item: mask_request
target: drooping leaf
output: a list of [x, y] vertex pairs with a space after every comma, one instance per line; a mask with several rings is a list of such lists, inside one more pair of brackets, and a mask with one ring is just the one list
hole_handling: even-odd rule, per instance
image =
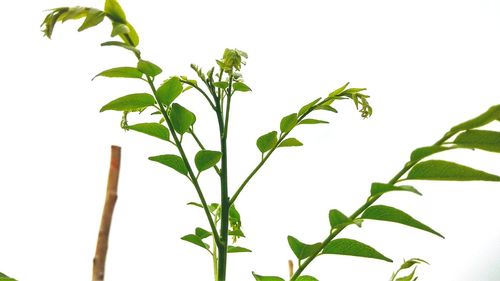
[[257, 140], [256, 144], [259, 150], [263, 153], [264, 153], [270, 150], [276, 145], [278, 140], [277, 137], [277, 133], [276, 131], [272, 131], [259, 137]]
[[138, 70], [137, 68], [133, 67], [119, 67], [115, 68], [112, 68], [104, 71], [96, 75], [92, 80], [99, 76], [107, 77], [112, 78], [141, 78], [143, 74], [143, 73]]
[[140, 57], [140, 51], [134, 47], [122, 42], [118, 41], [109, 41], [107, 42], [101, 43], [101, 46], [116, 46], [132, 51], [136, 56]]
[[174, 129], [177, 133], [182, 134], [186, 133], [193, 124], [195, 123], [196, 119], [195, 115], [190, 111], [180, 105], [176, 103], [174, 103], [171, 108], [170, 115]]
[[295, 138], [289, 138], [284, 140], [279, 144], [278, 148], [279, 147], [288, 147], [301, 146], [303, 145], [300, 141]]
[[103, 11], [92, 8], [88, 9], [86, 18], [80, 27], [79, 26], [78, 32], [80, 32], [89, 28], [96, 26], [102, 22], [104, 18], [105, 14]]
[[421, 147], [416, 149], [411, 153], [410, 160], [413, 161], [418, 161], [424, 158], [433, 154], [452, 149], [456, 148], [457, 147], [453, 147], [433, 146], [429, 146], [425, 147]]
[[337, 228], [352, 223], [352, 221], [344, 214], [338, 210], [337, 209], [333, 209], [329, 211], [329, 219], [331, 228]]
[[282, 118], [282, 119], [280, 123], [280, 129], [282, 133], [287, 133], [292, 130], [297, 123], [297, 114], [295, 113], [293, 113]]
[[298, 123], [300, 124], [298, 125], [307, 124], [327, 124], [330, 122], [321, 120], [313, 119], [304, 119]]
[[113, 28], [111, 33], [111, 37], [114, 37], [118, 35], [128, 34], [130, 31], [130, 30], [126, 24], [113, 22]]
[[165, 104], [169, 105], [182, 93], [183, 89], [182, 84], [179, 79], [178, 77], [172, 77], [164, 82], [157, 90], [157, 94], [160, 101]]
[[479, 149], [492, 152], [500, 152], [500, 132], [495, 131], [481, 130], [468, 130], [458, 135], [454, 141], [454, 143], [458, 145], [463, 147]]
[[228, 253], [235, 253], [248, 252], [252, 252], [251, 250], [246, 248], [237, 246], [233, 246], [229, 245], [228, 248]]
[[219, 82], [214, 82], [213, 85], [218, 88], [225, 89], [227, 88], [229, 84], [227, 83], [229, 82], [221, 81]]
[[187, 168], [186, 167], [182, 158], [176, 155], [167, 154], [163, 155], [153, 156], [148, 158], [149, 160], [157, 162], [167, 166], [173, 169], [182, 174], [187, 176], [188, 172]]
[[441, 160], [431, 160], [419, 163], [413, 167], [408, 174], [407, 179], [414, 180], [435, 180], [458, 181], [500, 181], [500, 177], [492, 174], [455, 163]]
[[245, 84], [241, 82], [236, 82], [232, 84], [232, 85], [234, 91], [246, 92], [251, 91], [250, 87], [249, 87]]
[[126, 127], [128, 128], [128, 129], [143, 133], [163, 140], [168, 141], [169, 139], [170, 134], [168, 129], [164, 126], [158, 123], [141, 123]]
[[126, 23], [126, 17], [124, 12], [117, 0], [106, 0], [105, 5], [104, 11], [107, 15], [109, 17], [114, 21], [120, 23]]
[[491, 122], [496, 121], [494, 120], [500, 121], [500, 104], [491, 107], [485, 112], [482, 114], [472, 119], [462, 123], [450, 129], [450, 133], [454, 134], [460, 131], [468, 130], [483, 126]]
[[342, 93], [342, 94], [347, 95], [351, 95], [359, 93], [363, 91], [367, 90], [367, 88], [351, 88], [344, 90]]
[[159, 75], [162, 71], [162, 69], [160, 67], [153, 63], [152, 62], [140, 59], [138, 62], [137, 67], [138, 70], [147, 75], [153, 77]]
[[196, 154], [195, 159], [195, 164], [199, 172], [206, 170], [213, 167], [214, 166], [219, 162], [222, 156], [222, 153], [218, 151], [202, 150]]
[[302, 242], [292, 236], [288, 236], [288, 242], [290, 247], [298, 259], [301, 260], [307, 258], [312, 255], [321, 248], [321, 243], [309, 244], [302, 243]]
[[383, 194], [387, 192], [396, 191], [405, 191], [412, 192], [419, 195], [422, 195], [419, 191], [412, 186], [407, 185], [401, 186], [397, 186], [389, 184], [374, 182], [376, 183], [372, 183], [370, 192], [372, 197], [373, 196], [378, 196]]
[[241, 237], [245, 237], [244, 233], [240, 230], [242, 229], [239, 229], [235, 230], [230, 230], [228, 233], [228, 235], [232, 236]]
[[100, 112], [107, 111], [107, 110], [124, 111], [131, 112], [138, 111], [142, 110], [147, 107], [155, 104], [155, 99], [150, 95], [146, 93], [138, 93], [136, 94], [132, 94], [121, 97], [110, 102], [103, 106], [100, 110]]
[[254, 272], [252, 272], [252, 274], [254, 277], [256, 281], [286, 281], [283, 278], [274, 276], [264, 276], [258, 275]]
[[351, 239], [344, 238], [340, 238], [331, 241], [325, 247], [322, 252], [324, 254], [329, 254], [346, 255], [353, 256], [370, 258], [383, 260], [389, 262], [393, 261], [370, 246], [358, 241]]
[[312, 276], [306, 275], [304, 275], [299, 277], [295, 280], [300, 281], [319, 281], [318, 279]]
[[190, 234], [183, 236], [181, 239], [185, 241], [189, 242], [207, 250], [211, 249], [209, 248], [211, 247], [207, 244], [203, 242], [201, 238], [193, 234]]
[[66, 12], [58, 19], [62, 21], [62, 23], [63, 23], [68, 20], [74, 20], [79, 19], [86, 16], [87, 14], [87, 9], [83, 7], [77, 6], [75, 7], [73, 7], [69, 8], [67, 12]]
[[120, 37], [123, 41], [131, 44], [131, 46], [136, 47], [139, 43], [139, 37], [134, 27], [128, 22], [127, 21], [126, 25], [129, 30], [130, 31], [126, 34], [120, 34]]
[[424, 224], [415, 219], [406, 213], [396, 208], [388, 206], [382, 205], [377, 205], [367, 208], [361, 216], [361, 218], [365, 219], [378, 220], [398, 223], [426, 231], [441, 237], [441, 238], [445, 238], [441, 234]]
[[404, 262], [400, 267], [400, 269], [405, 269], [409, 268], [414, 265], [423, 263], [430, 264], [424, 260], [417, 258], [413, 258]]
[[305, 113], [309, 110], [321, 100], [321, 98], [318, 98], [313, 101], [305, 105], [299, 110], [298, 115], [299, 116], [303, 115]]
[[212, 233], [202, 228], [198, 227], [195, 230], [195, 235], [201, 238], [202, 239], [206, 238], [212, 235]]
[[406, 276], [402, 277], [396, 279], [396, 281], [413, 281], [416, 279], [413, 279], [416, 271], [416, 268], [414, 268], [410, 274]]
[[334, 108], [329, 105], [320, 105], [322, 106], [318, 106], [317, 109], [320, 110], [330, 111], [331, 112], [338, 113], [338, 111]]
[[188, 202], [187, 205], [190, 205], [195, 206], [201, 208], [203, 208], [203, 205], [199, 203], [195, 202]]
[[346, 89], [349, 84], [349, 82], [346, 83], [346, 84], [330, 93], [328, 97], [331, 98], [335, 97], [340, 94]]

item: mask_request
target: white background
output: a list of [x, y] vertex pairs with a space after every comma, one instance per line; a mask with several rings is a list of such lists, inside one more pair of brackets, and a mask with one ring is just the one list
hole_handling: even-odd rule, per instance
[[[245, 190], [237, 203], [247, 237], [239, 244], [253, 249], [253, 253], [231, 255], [228, 280], [252, 280], [250, 273], [287, 276], [287, 260], [293, 257], [285, 239], [289, 233], [310, 244], [324, 239], [328, 232], [328, 210], [337, 208], [349, 214], [364, 202], [372, 181], [387, 181], [401, 168], [414, 148], [434, 143], [449, 127], [473, 117], [500, 101], [498, 91], [500, 56], [498, 0], [457, 1], [211, 1], [195, 0], [183, 1], [121, 0], [128, 17], [140, 33], [143, 57], [164, 67], [162, 78], [183, 73], [194, 77], [188, 66], [192, 62], [208, 69], [227, 47], [244, 49], [250, 56], [243, 73], [254, 93], [238, 94], [233, 100], [229, 142], [230, 184], [232, 192], [260, 159], [254, 140], [261, 134], [278, 129], [280, 117], [296, 111], [302, 105], [350, 81], [353, 87], [367, 87], [374, 110], [373, 118], [362, 120], [351, 103], [338, 104], [339, 115], [325, 114], [317, 117], [330, 119], [331, 124], [300, 128], [293, 132], [306, 146], [278, 150]], [[2, 65], [0, 69], [1, 119], [0, 172], [0, 270], [23, 281], [71, 281], [89, 280], [108, 171], [110, 144], [124, 147], [118, 201], [113, 222], [107, 268], [107, 280], [212, 280], [211, 260], [203, 250], [178, 239], [198, 226], [208, 228], [201, 210], [185, 205], [197, 196], [187, 180], [167, 168], [147, 160], [148, 156], [175, 152], [172, 147], [156, 139], [119, 129], [120, 113], [113, 112], [97, 113], [103, 104], [122, 95], [148, 90], [142, 81], [100, 79], [90, 82], [92, 76], [106, 68], [136, 64], [133, 55], [113, 47], [100, 48], [99, 43], [109, 40], [110, 24], [106, 21], [98, 27], [78, 34], [75, 21], [56, 26], [52, 41], [43, 38], [38, 27], [44, 16], [43, 9], [76, 5], [102, 7], [104, 1], [3, 1], [0, 20]], [[432, 265], [419, 267], [419, 280], [480, 281], [500, 281], [500, 226], [498, 222], [500, 190], [499, 183], [446, 183], [414, 182], [425, 195], [389, 194], [379, 202], [401, 208], [445, 235], [445, 240], [418, 230], [382, 222], [366, 222], [362, 229], [351, 227], [341, 235], [361, 240], [395, 260], [393, 264], [362, 258], [327, 256], [318, 258], [305, 272], [323, 280], [387, 280], [404, 258], [421, 257]], [[191, 91], [178, 99], [198, 115], [196, 129], [208, 148], [217, 149], [214, 117], [200, 96]], [[494, 154], [477, 151], [451, 151], [435, 157], [455, 161], [500, 175], [500, 158]], [[211, 202], [219, 197], [213, 171], [201, 175], [201, 183]], [[185, 139], [191, 155], [196, 152], [192, 139]], [[130, 122], [153, 120], [146, 115]]]

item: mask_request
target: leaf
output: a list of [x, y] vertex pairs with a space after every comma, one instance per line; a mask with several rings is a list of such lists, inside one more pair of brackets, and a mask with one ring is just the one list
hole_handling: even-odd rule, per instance
[[214, 82], [213, 85], [218, 88], [225, 89], [227, 88], [229, 84], [227, 83], [229, 82], [221, 81], [219, 82]]
[[441, 238], [445, 238], [441, 234], [424, 224], [415, 219], [406, 213], [396, 208], [388, 206], [382, 205], [376, 205], [372, 206], [365, 210], [361, 217], [361, 218], [366, 219], [378, 220], [398, 223], [426, 231], [441, 237]]
[[206, 238], [212, 235], [212, 233], [202, 228], [198, 227], [195, 230], [195, 235], [202, 239]]
[[492, 174], [455, 163], [441, 160], [431, 160], [419, 163], [413, 167], [408, 174], [407, 179], [414, 180], [435, 180], [458, 181], [500, 181], [500, 177]]
[[195, 164], [199, 172], [201, 172], [210, 168], [211, 168], [217, 164], [220, 160], [222, 156], [222, 153], [218, 151], [202, 150], [196, 154], [195, 159]]
[[232, 84], [232, 86], [234, 91], [246, 92], [251, 91], [251, 88], [249, 87], [245, 84], [241, 82], [236, 82]]
[[499, 121], [500, 119], [500, 104], [491, 107], [485, 112], [482, 114], [472, 119], [455, 126], [454, 127], [450, 129], [449, 134], [453, 134], [459, 132], [459, 131], [468, 130], [483, 126], [491, 122], [496, 120]]
[[105, 5], [104, 11], [113, 21], [121, 23], [126, 23], [126, 17], [124, 12], [117, 0], [106, 0]]
[[454, 143], [462, 147], [473, 148], [479, 149], [492, 152], [500, 152], [500, 132], [483, 130], [468, 130], [458, 135], [454, 141]]
[[182, 93], [183, 89], [182, 84], [179, 79], [178, 77], [172, 77], [164, 82], [157, 90], [157, 94], [160, 101], [165, 104], [169, 105]]
[[154, 77], [158, 75], [162, 72], [162, 69], [160, 67], [153, 63], [152, 62], [140, 59], [138, 62], [137, 67], [138, 70], [145, 74], [149, 76]]
[[110, 102], [103, 106], [100, 110], [100, 112], [107, 111], [107, 110], [124, 111], [130, 112], [139, 111], [147, 107], [155, 104], [155, 99], [150, 95], [146, 93], [138, 93], [136, 94], [132, 94], [121, 97]]
[[412, 192], [419, 195], [422, 195], [419, 191], [412, 186], [407, 185], [401, 186], [397, 186], [389, 184], [374, 182], [376, 183], [372, 183], [370, 192], [372, 197], [373, 196], [379, 196], [387, 192], [396, 191], [405, 191]]
[[290, 247], [298, 259], [301, 260], [307, 258], [312, 255], [321, 248], [321, 243], [310, 244], [306, 244], [301, 242], [297, 239], [292, 236], [288, 236], [288, 242]]
[[232, 236], [241, 237], [245, 237], [244, 233], [240, 230], [242, 229], [239, 229], [235, 230], [230, 230], [228, 233], [228, 235]]
[[424, 263], [429, 264], [429, 263], [424, 260], [417, 258], [413, 258], [406, 261], [401, 265], [400, 269], [406, 269], [411, 267], [416, 264]]
[[288, 147], [301, 146], [303, 145], [300, 141], [295, 138], [289, 138], [284, 140], [279, 144], [278, 148], [279, 147]]
[[235, 253], [248, 252], [252, 252], [251, 250], [243, 247], [235, 246], [228, 246], [228, 253]]
[[297, 123], [297, 114], [295, 113], [293, 113], [282, 118], [281, 122], [280, 123], [280, 129], [282, 133], [287, 133], [291, 131]]
[[170, 113], [170, 118], [171, 118], [174, 129], [177, 133], [182, 134], [186, 133], [193, 124], [195, 123], [196, 119], [195, 115], [190, 111], [180, 105], [176, 103], [175, 102], [172, 106]]
[[89, 8], [86, 18], [80, 27], [79, 26], [78, 32], [80, 32], [89, 28], [96, 26], [102, 22], [104, 18], [105, 14], [104, 12], [93, 8]]
[[201, 238], [193, 234], [190, 234], [183, 236], [181, 239], [185, 241], [189, 242], [207, 250], [209, 250], [209, 245], [203, 242]]
[[320, 110], [330, 111], [331, 112], [338, 113], [338, 111], [334, 108], [329, 105], [320, 105], [322, 106], [318, 106], [317, 109]]
[[111, 78], [141, 78], [143, 74], [143, 73], [138, 70], [137, 68], [133, 67], [118, 67], [116, 68], [112, 68], [104, 71], [96, 75], [92, 80], [94, 80], [96, 77], [101, 76]]
[[331, 229], [336, 228], [347, 225], [351, 223], [353, 221], [344, 214], [338, 210], [337, 209], [333, 209], [329, 211], [329, 218]]
[[189, 205], [195, 206], [201, 208], [203, 208], [203, 205], [199, 203], [195, 202], [190, 202], [186, 204]]
[[346, 89], [349, 84], [349, 82], [346, 83], [346, 84], [330, 93], [328, 97], [331, 98], [335, 97], [340, 94]]
[[67, 12], [65, 13], [58, 19], [62, 21], [62, 23], [63, 23], [68, 20], [74, 20], [79, 19], [86, 16], [87, 13], [86, 8], [78, 6], [75, 7], [73, 7], [69, 8]]
[[256, 144], [259, 150], [263, 153], [264, 153], [270, 150], [276, 145], [278, 141], [277, 137], [277, 133], [276, 131], [272, 131], [259, 137], [257, 140]]
[[252, 272], [252, 274], [254, 277], [256, 281], [285, 281], [284, 279], [279, 277], [273, 276], [264, 276], [258, 275], [254, 272]]
[[313, 119], [305, 119], [301, 121], [300, 120], [299, 125], [306, 124], [327, 124], [330, 122], [321, 120]]
[[320, 98], [318, 98], [313, 101], [305, 105], [299, 110], [298, 115], [298, 116], [302, 116], [305, 113], [315, 105], [322, 99]]
[[418, 161], [424, 158], [433, 154], [452, 149], [456, 148], [457, 147], [453, 147], [433, 146], [426, 146], [428, 147], [423, 147], [415, 149], [411, 154], [410, 159], [412, 161]]
[[126, 24], [121, 23], [117, 23], [113, 22], [113, 28], [111, 34], [112, 37], [119, 35], [126, 34], [130, 32], [130, 30]]
[[342, 94], [347, 95], [351, 95], [359, 93], [359, 92], [367, 90], [367, 88], [350, 88], [342, 92]]
[[153, 156], [148, 158], [149, 160], [157, 162], [167, 166], [186, 176], [188, 175], [188, 171], [182, 158], [176, 155], [166, 154], [164, 155]]
[[300, 281], [320, 281], [316, 278], [311, 276], [305, 275], [299, 277], [295, 280]]
[[329, 254], [346, 255], [353, 256], [370, 258], [383, 260], [388, 262], [392, 262], [392, 260], [383, 255], [373, 248], [361, 242], [355, 240], [343, 238], [333, 240], [326, 245], [321, 254]]
[[120, 34], [120, 38], [125, 42], [129, 43], [134, 47], [136, 47], [139, 43], [139, 37], [135, 29], [131, 24], [127, 22], [126, 25], [127, 26], [129, 30], [128, 34]]
[[396, 281], [410, 281], [414, 280], [413, 278], [416, 271], [416, 268], [414, 268], [412, 272], [408, 275], [403, 277], [397, 278]]
[[139, 132], [167, 141], [169, 140], [169, 138], [170, 134], [168, 129], [164, 126], [158, 123], [141, 123], [130, 126], [126, 128], [132, 130]]
[[116, 46], [121, 47], [128, 50], [132, 51], [136, 56], [140, 57], [140, 51], [134, 47], [122, 42], [118, 41], [109, 41], [107, 42], [101, 43], [101, 46]]

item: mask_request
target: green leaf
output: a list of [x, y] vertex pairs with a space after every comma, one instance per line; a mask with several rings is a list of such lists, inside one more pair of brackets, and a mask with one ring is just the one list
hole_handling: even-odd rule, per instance
[[124, 12], [118, 1], [114, 0], [106, 0], [105, 5], [104, 11], [113, 21], [121, 23], [126, 23], [126, 17]]
[[350, 219], [344, 214], [343, 213], [336, 209], [333, 209], [329, 211], [329, 218], [331, 229], [336, 228], [347, 225], [353, 222]]
[[293, 113], [282, 118], [281, 122], [280, 123], [280, 129], [282, 133], [287, 133], [292, 130], [297, 123], [297, 114], [295, 113]]
[[190, 235], [186, 235], [181, 238], [183, 240], [189, 242], [207, 250], [209, 250], [210, 246], [207, 244], [203, 242], [201, 238], [193, 234], [188, 234]]
[[251, 250], [243, 247], [235, 246], [228, 246], [228, 253], [235, 253], [248, 252], [252, 252]]
[[259, 137], [257, 140], [256, 144], [259, 150], [263, 153], [264, 153], [270, 150], [276, 145], [278, 140], [277, 137], [277, 133], [276, 131], [272, 131]]
[[256, 281], [285, 281], [284, 279], [279, 277], [273, 276], [264, 276], [258, 275], [254, 272], [252, 272], [252, 274], [254, 277]]
[[217, 164], [220, 160], [222, 156], [222, 153], [218, 151], [202, 150], [196, 154], [195, 159], [195, 164], [199, 172], [201, 172], [210, 168], [211, 168]]
[[424, 224], [415, 219], [406, 213], [396, 208], [388, 206], [379, 205], [372, 206], [365, 210], [361, 217], [361, 218], [366, 219], [378, 220], [398, 223], [426, 231], [441, 237], [441, 238], [445, 238], [441, 234]]
[[126, 34], [120, 34], [120, 38], [125, 42], [129, 43], [134, 47], [136, 47], [139, 43], [139, 37], [135, 29], [131, 24], [127, 22], [126, 25], [129, 30], [130, 31]]
[[367, 90], [367, 88], [350, 88], [342, 92], [342, 94], [347, 95], [351, 95], [359, 93], [359, 92]]
[[113, 22], [113, 28], [111, 34], [112, 38], [113, 37], [117, 35], [127, 34], [131, 31], [130, 30], [126, 24], [121, 23], [117, 23]]
[[414, 277], [416, 270], [416, 268], [414, 268], [412, 272], [408, 275], [403, 277], [397, 278], [396, 281], [411, 281], [414, 280], [412, 281], [416, 280], [412, 278]]
[[218, 88], [225, 89], [228, 87], [229, 83], [224, 81], [219, 81], [221, 82], [214, 82], [213, 85]]
[[157, 94], [160, 101], [165, 104], [169, 105], [182, 93], [183, 89], [182, 84], [179, 79], [178, 77], [172, 77], [164, 82], [157, 90]]
[[299, 110], [298, 115], [298, 116], [302, 116], [305, 113], [315, 105], [322, 99], [320, 98], [318, 98], [313, 101], [305, 105]]
[[228, 235], [232, 236], [241, 237], [245, 237], [244, 233], [240, 230], [242, 229], [238, 229], [236, 230], [232, 230], [228, 232]]
[[236, 82], [232, 84], [232, 85], [234, 91], [246, 92], [251, 91], [250, 87], [249, 87], [245, 84], [241, 82]]
[[140, 51], [134, 47], [122, 42], [118, 41], [109, 41], [107, 42], [101, 43], [101, 46], [116, 46], [132, 51], [136, 56], [140, 57]]
[[190, 111], [180, 105], [176, 103], [174, 103], [171, 108], [170, 115], [174, 129], [177, 133], [182, 134], [186, 133], [193, 124], [195, 123], [196, 119], [195, 115]]
[[349, 82], [346, 83], [346, 84], [330, 93], [328, 97], [331, 98], [335, 97], [340, 94], [346, 89], [349, 84]]
[[288, 147], [301, 146], [303, 145], [300, 141], [295, 138], [289, 138], [284, 140], [279, 144], [278, 148], [279, 147]]
[[482, 114], [472, 119], [462, 123], [450, 129], [449, 133], [452, 134], [459, 132], [459, 131], [468, 130], [483, 126], [495, 120], [500, 121], [500, 104], [491, 107], [485, 112]]
[[68, 20], [74, 20], [79, 19], [86, 16], [87, 15], [87, 11], [86, 8], [78, 6], [74, 7], [69, 8], [67, 12], [65, 13], [58, 19], [62, 21], [62, 23], [63, 23]]
[[130, 126], [126, 128], [132, 130], [139, 132], [167, 141], [169, 140], [169, 138], [170, 134], [168, 129], [164, 126], [158, 123], [141, 123]]
[[295, 280], [300, 281], [320, 281], [316, 278], [311, 276], [305, 275], [299, 277]]
[[297, 239], [292, 236], [288, 236], [288, 242], [290, 247], [298, 259], [301, 260], [307, 258], [312, 255], [321, 248], [321, 243], [310, 244], [306, 244], [301, 242]]
[[322, 106], [318, 106], [317, 109], [320, 110], [330, 111], [331, 112], [338, 113], [338, 111], [334, 108], [329, 105], [320, 105]]
[[138, 62], [137, 67], [138, 70], [145, 74], [149, 76], [154, 77], [158, 75], [162, 72], [162, 69], [160, 67], [153, 63], [152, 62], [140, 59]]
[[429, 264], [429, 263], [424, 260], [417, 258], [413, 258], [406, 261], [401, 265], [400, 269], [406, 269], [411, 267], [416, 264], [424, 263]]
[[370, 258], [383, 260], [388, 262], [392, 262], [392, 260], [383, 255], [379, 252], [373, 248], [361, 242], [355, 240], [343, 238], [333, 240], [327, 244], [325, 248], [323, 249], [322, 254], [329, 254], [346, 255], [353, 256]]
[[454, 141], [454, 143], [462, 147], [472, 148], [479, 149], [492, 152], [500, 152], [500, 132], [495, 131], [479, 130], [468, 130], [458, 135]]
[[300, 124], [298, 125], [307, 124], [327, 124], [330, 122], [321, 120], [313, 119], [304, 119], [298, 123]]
[[186, 167], [182, 158], [176, 155], [167, 154], [163, 155], [153, 156], [148, 158], [149, 160], [157, 162], [167, 166], [186, 176], [188, 175], [188, 171]]
[[441, 160], [431, 160], [419, 163], [413, 167], [408, 174], [407, 179], [414, 180], [435, 180], [458, 181], [500, 181], [500, 177], [492, 174], [455, 163]]
[[412, 186], [407, 185], [401, 186], [397, 186], [389, 184], [374, 182], [376, 183], [372, 183], [371, 188], [371, 196], [378, 196], [383, 194], [387, 192], [396, 191], [405, 191], [412, 192], [419, 195], [422, 195], [419, 191]]
[[155, 99], [150, 95], [146, 93], [138, 93], [136, 94], [132, 94], [121, 97], [110, 102], [103, 106], [100, 110], [100, 112], [107, 111], [107, 110], [124, 111], [131, 112], [138, 111], [142, 110], [147, 107], [155, 104]]
[[189, 205], [195, 206], [201, 208], [203, 208], [203, 205], [199, 203], [195, 202], [190, 202], [186, 204]]
[[411, 154], [410, 159], [412, 161], [419, 161], [424, 158], [433, 154], [452, 149], [456, 148], [457, 147], [453, 147], [433, 146], [426, 146], [428, 147], [423, 147], [415, 149]]
[[143, 74], [143, 73], [138, 70], [137, 68], [133, 67], [116, 67], [118, 68], [113, 68], [103, 71], [95, 76], [92, 80], [99, 76], [107, 77], [112, 78], [141, 78]]
[[89, 28], [96, 26], [102, 22], [104, 18], [105, 14], [104, 12], [93, 8], [89, 8], [86, 18], [80, 27], [79, 26], [78, 32], [80, 32]]
[[212, 235], [212, 233], [202, 228], [198, 227], [195, 230], [195, 235], [202, 239], [206, 238]]

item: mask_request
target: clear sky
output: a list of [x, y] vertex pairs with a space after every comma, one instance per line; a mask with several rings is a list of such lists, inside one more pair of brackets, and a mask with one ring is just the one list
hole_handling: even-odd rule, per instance
[[[221, 56], [224, 48], [239, 48], [250, 55], [242, 74], [253, 92], [234, 96], [229, 136], [230, 190], [234, 190], [260, 160], [255, 141], [261, 134], [278, 129], [281, 117], [297, 111], [300, 106], [350, 81], [353, 87], [366, 87], [374, 109], [373, 117], [363, 121], [351, 103], [338, 104], [338, 115], [326, 114], [316, 116], [332, 123], [297, 129], [294, 134], [305, 146], [279, 150], [243, 192], [237, 203], [246, 236], [239, 245], [253, 249], [253, 253], [234, 254], [229, 261], [228, 281], [252, 281], [251, 273], [287, 276], [287, 260], [293, 257], [285, 238], [290, 234], [310, 244], [324, 239], [328, 233], [328, 210], [336, 208], [350, 214], [364, 202], [372, 182], [389, 180], [405, 164], [412, 149], [432, 144], [450, 127], [477, 115], [499, 102], [500, 46], [500, 3], [494, 0], [412, 1], [365, 0], [345, 1], [220, 1], [187, 0], [183, 1], [120, 0], [128, 18], [140, 34], [143, 57], [162, 66], [161, 80], [175, 74], [195, 77], [188, 64], [195, 63], [207, 69]], [[212, 280], [211, 258], [203, 250], [178, 239], [198, 226], [208, 228], [201, 210], [185, 205], [197, 197], [189, 181], [167, 168], [147, 160], [149, 156], [176, 152], [159, 140], [120, 129], [120, 113], [112, 112], [98, 113], [101, 106], [119, 96], [149, 90], [143, 82], [91, 78], [104, 69], [135, 64], [135, 57], [120, 49], [99, 47], [100, 43], [109, 41], [110, 22], [81, 33], [75, 32], [80, 23], [70, 22], [57, 26], [52, 40], [43, 39], [39, 27], [46, 9], [62, 6], [103, 6], [104, 0], [3, 1], [0, 20], [2, 65], [0, 69], [1, 120], [0, 149], [0, 271], [24, 281], [72, 281], [89, 280], [107, 177], [110, 144], [122, 146], [123, 153], [118, 202], [112, 227], [107, 270], [107, 281], [148, 280]], [[444, 234], [444, 240], [421, 231], [383, 222], [366, 222], [362, 228], [349, 228], [342, 236], [362, 240], [396, 261], [392, 263], [342, 256], [320, 256], [305, 272], [323, 280], [387, 280], [403, 259], [418, 257], [431, 263], [418, 269], [420, 280], [463, 281], [500, 281], [499, 183], [446, 183], [412, 182], [424, 195], [389, 194], [379, 202], [400, 208]], [[199, 116], [195, 129], [210, 149], [218, 150], [213, 116], [201, 96], [188, 92], [178, 99]], [[480, 151], [450, 151], [433, 157], [457, 162], [500, 175], [500, 156]], [[208, 172], [199, 178], [210, 202], [218, 199], [216, 176]], [[186, 141], [190, 157], [197, 151], [191, 139]], [[156, 120], [147, 115], [130, 121]], [[498, 122], [488, 128], [500, 130]]]

